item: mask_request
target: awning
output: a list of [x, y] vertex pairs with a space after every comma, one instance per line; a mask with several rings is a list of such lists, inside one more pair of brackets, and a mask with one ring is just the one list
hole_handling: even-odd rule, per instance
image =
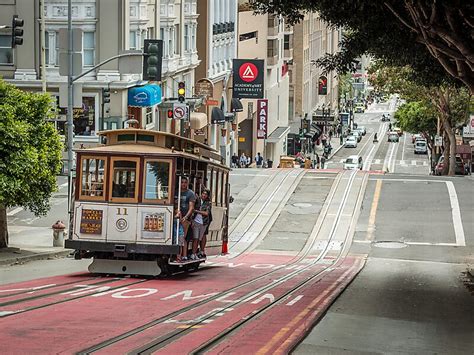
[[224, 111], [217, 107], [213, 107], [211, 114], [211, 122], [212, 124], [216, 124], [225, 123], [225, 116]]
[[190, 125], [191, 129], [195, 130], [200, 129], [206, 127], [208, 122], [207, 120], [207, 116], [205, 113], [197, 112], [191, 112], [190, 115]]
[[240, 100], [241, 99], [233, 98], [232, 97], [231, 104], [231, 111], [234, 112], [243, 112], [243, 106]]
[[128, 106], [139, 107], [149, 107], [161, 103], [162, 99], [162, 94], [160, 86], [155, 84], [149, 84], [137, 87], [129, 88], [128, 93]]
[[284, 126], [282, 127], [277, 127], [268, 137], [266, 141], [268, 143], [276, 143], [280, 141], [281, 141], [281, 139], [289, 133], [290, 129], [290, 127], [288, 126]]
[[305, 135], [306, 138], [311, 138], [314, 140], [315, 140], [320, 136], [322, 132], [319, 126], [314, 122], [312, 122], [310, 126], [310, 130]]

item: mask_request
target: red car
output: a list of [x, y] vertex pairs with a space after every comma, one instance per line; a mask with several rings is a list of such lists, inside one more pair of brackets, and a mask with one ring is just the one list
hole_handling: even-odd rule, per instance
[[[464, 163], [461, 157], [460, 156], [456, 156], [455, 173], [457, 175], [466, 175], [466, 173]], [[435, 175], [441, 176], [444, 166], [444, 156], [441, 156], [435, 168]]]

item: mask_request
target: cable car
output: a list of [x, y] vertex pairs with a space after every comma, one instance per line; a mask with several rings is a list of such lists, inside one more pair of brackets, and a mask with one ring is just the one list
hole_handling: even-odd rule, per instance
[[[207, 236], [206, 255], [216, 255], [222, 252], [223, 243], [227, 242], [229, 207], [229, 168], [222, 164], [222, 159], [218, 152], [205, 144], [169, 133], [131, 128], [101, 132], [105, 144], [96, 147], [77, 150], [76, 179], [73, 194], [74, 211], [71, 231], [65, 243], [66, 248], [75, 249], [75, 259], [94, 258], [88, 271], [97, 273], [158, 276], [162, 272], [167, 274], [184, 269], [197, 268], [205, 259], [192, 260], [182, 263], [175, 261], [179, 251], [177, 234], [174, 229], [175, 212], [180, 208], [181, 182], [184, 175], [188, 177], [191, 189], [199, 195], [202, 189], [209, 189], [212, 203], [212, 219]], [[188, 249], [192, 243], [184, 242]]]

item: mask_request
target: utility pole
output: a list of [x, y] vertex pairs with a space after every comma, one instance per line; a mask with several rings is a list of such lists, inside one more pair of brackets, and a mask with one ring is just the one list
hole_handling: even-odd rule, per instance
[[72, 20], [72, 0], [68, 0], [68, 76], [67, 78], [68, 82], [68, 97], [67, 120], [66, 127], [67, 125], [67, 142], [68, 164], [68, 214], [69, 212], [68, 228], [69, 238], [72, 234], [73, 198], [72, 200], [73, 184], [72, 174], [73, 166], [73, 43]]
[[45, 38], [46, 34], [45, 25], [44, 2], [44, 0], [40, 0], [40, 11], [41, 20], [40, 27], [40, 34], [41, 56], [41, 73], [42, 89], [43, 94], [47, 91], [46, 72], [45, 42]]

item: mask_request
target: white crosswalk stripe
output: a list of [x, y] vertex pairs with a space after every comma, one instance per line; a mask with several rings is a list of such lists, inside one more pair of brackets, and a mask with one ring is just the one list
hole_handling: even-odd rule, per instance
[[410, 165], [416, 166], [417, 165], [417, 161], [416, 160], [412, 160], [412, 164]]

